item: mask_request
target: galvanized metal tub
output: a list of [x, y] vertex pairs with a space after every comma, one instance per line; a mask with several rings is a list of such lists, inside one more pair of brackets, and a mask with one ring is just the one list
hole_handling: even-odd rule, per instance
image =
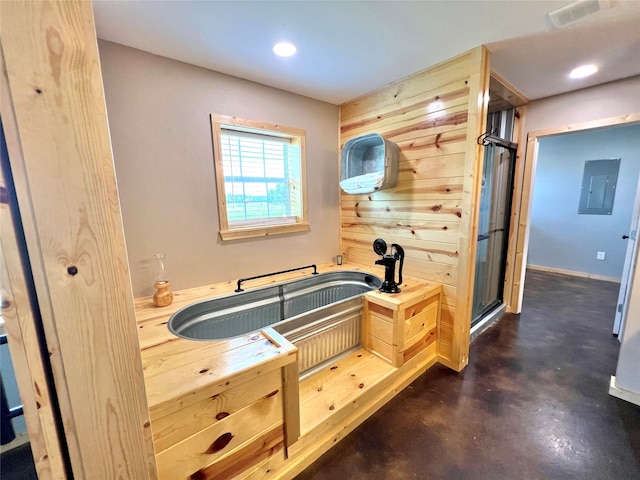
[[194, 303], [176, 312], [169, 321], [168, 326], [171, 332], [181, 337], [193, 340], [210, 340], [230, 338], [271, 326], [299, 348], [299, 369], [301, 375], [308, 371], [341, 354], [360, 346], [361, 338], [362, 294], [380, 287], [382, 280], [374, 275], [363, 272], [345, 270], [314, 275], [300, 279]]

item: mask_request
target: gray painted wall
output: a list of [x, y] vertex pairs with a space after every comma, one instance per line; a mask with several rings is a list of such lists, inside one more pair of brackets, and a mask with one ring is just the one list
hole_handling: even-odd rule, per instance
[[[620, 238], [629, 231], [633, 206], [640, 169], [640, 124], [594, 130], [541, 138], [539, 146], [532, 211], [528, 264], [620, 279], [622, 272], [626, 250], [626, 242]], [[612, 215], [581, 215], [577, 213], [585, 160], [621, 158], [618, 182]], [[598, 251], [606, 251], [606, 260], [600, 261], [595, 258]]]
[[[157, 252], [167, 253], [166, 268], [174, 290], [210, 284], [309, 264], [331, 262], [339, 250], [339, 165], [338, 110], [337, 106], [101, 40], [99, 45], [106, 100], [134, 295], [138, 297], [153, 294], [153, 255]], [[307, 150], [308, 208], [311, 231], [221, 243], [219, 235], [217, 201], [210, 116], [211, 112], [305, 129]]]

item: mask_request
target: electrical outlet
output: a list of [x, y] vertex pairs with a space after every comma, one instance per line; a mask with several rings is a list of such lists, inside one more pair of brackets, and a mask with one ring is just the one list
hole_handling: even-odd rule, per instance
[[598, 252], [597, 253], [597, 260], [605, 260], [605, 252], [600, 251]]

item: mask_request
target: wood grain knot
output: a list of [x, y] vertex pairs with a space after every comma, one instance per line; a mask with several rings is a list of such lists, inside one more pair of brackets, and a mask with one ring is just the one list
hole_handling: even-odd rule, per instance
[[207, 369], [203, 369], [198, 372], [200, 374], [204, 374], [210, 371], [210, 369], [206, 368]]
[[266, 395], [265, 398], [268, 398], [273, 396], [277, 394], [279, 390], [274, 390], [274, 391]]
[[78, 273], [78, 271], [77, 267], [72, 265], [67, 268], [67, 271], [69, 275], [74, 276]]
[[335, 409], [335, 407], [336, 406], [332, 405], [329, 407], [329, 411], [330, 409], [331, 411]]
[[216, 453], [220, 451], [226, 447], [231, 441], [235, 437], [229, 432], [223, 434], [215, 440], [205, 452], [207, 454], [211, 454]]
[[216, 419], [219, 420], [221, 420], [227, 417], [230, 414], [227, 412], [220, 412], [216, 415]]
[[334, 370], [338, 368], [338, 366], [333, 366], [329, 369], [332, 370]]
[[363, 389], [364, 387], [364, 383], [360, 383], [359, 386], [360, 389]]

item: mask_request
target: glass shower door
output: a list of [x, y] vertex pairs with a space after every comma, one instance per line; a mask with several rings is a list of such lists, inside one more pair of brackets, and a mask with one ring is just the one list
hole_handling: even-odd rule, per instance
[[483, 172], [481, 197], [478, 222], [477, 257], [476, 262], [475, 283], [472, 312], [472, 325], [476, 324], [488, 313], [503, 302], [503, 285], [505, 276], [506, 262], [513, 182], [513, 174], [515, 153], [512, 149], [502, 146], [493, 144], [485, 147], [485, 158]]

